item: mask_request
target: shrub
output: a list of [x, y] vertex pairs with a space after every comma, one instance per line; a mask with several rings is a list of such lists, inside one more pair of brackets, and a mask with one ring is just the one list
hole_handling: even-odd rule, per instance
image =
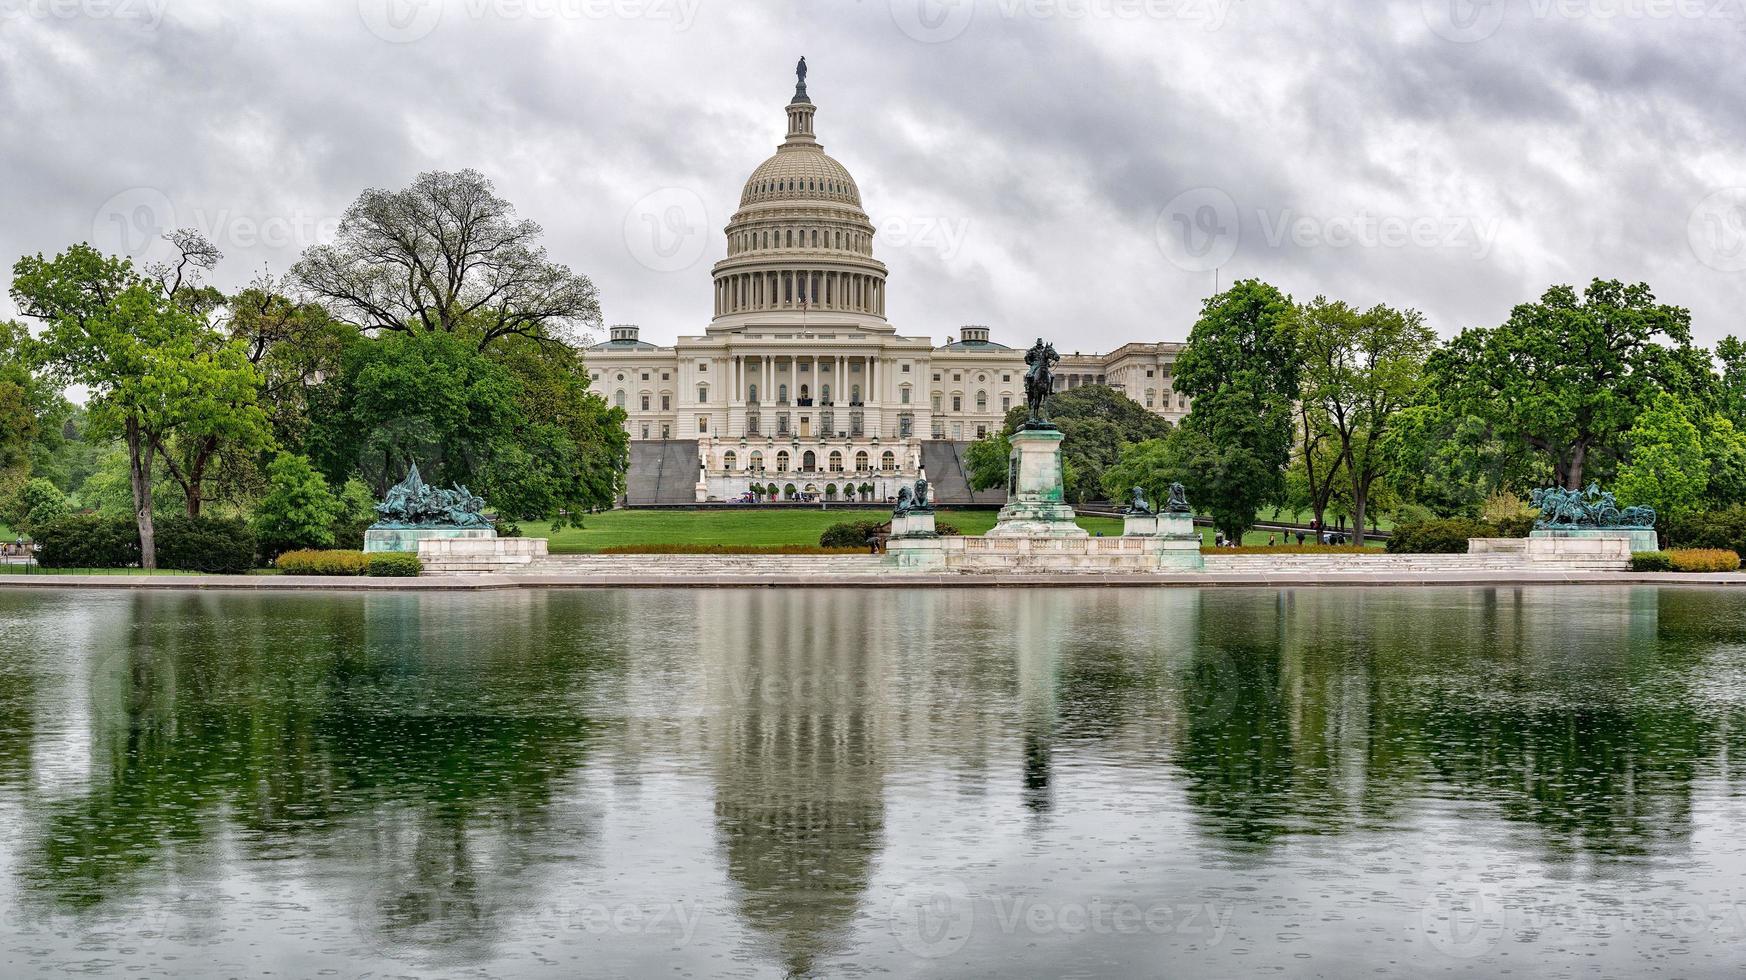
[[210, 574], [244, 574], [254, 567], [256, 560], [256, 539], [247, 524], [239, 519], [203, 517], [193, 518], [181, 515], [159, 517], [155, 522], [156, 562], [160, 568], [192, 571]]
[[1463, 554], [1467, 552], [1469, 538], [1496, 537], [1499, 533], [1495, 526], [1466, 518], [1451, 518], [1416, 522], [1399, 525], [1387, 543], [1387, 550], [1391, 553], [1422, 554]]
[[406, 552], [380, 552], [366, 555], [364, 565], [364, 574], [371, 577], [418, 577], [422, 571], [422, 562], [417, 554]]
[[335, 541], [334, 526], [346, 508], [332, 493], [321, 475], [316, 472], [304, 456], [281, 452], [268, 467], [269, 489], [256, 507], [254, 521], [263, 551], [270, 557], [285, 551], [331, 546]]
[[360, 551], [330, 550], [321, 551], [302, 550], [286, 552], [278, 556], [276, 564], [280, 572], [287, 575], [338, 576], [355, 576], [364, 574], [366, 555]]
[[37, 555], [38, 563], [47, 568], [123, 568], [139, 565], [140, 549], [137, 531], [132, 517], [96, 514], [79, 514], [65, 516], [39, 525], [33, 531], [33, 537], [40, 549]]
[[1746, 506], [1736, 506], [1702, 513], [1668, 521], [1665, 540], [1670, 547], [1683, 548], [1726, 549], [1739, 554], [1746, 553]]
[[822, 548], [866, 548], [868, 539], [880, 533], [886, 527], [885, 522], [873, 521], [848, 521], [832, 525], [821, 534], [818, 545]]
[[1732, 551], [1717, 549], [1675, 549], [1665, 552], [1674, 571], [1685, 572], [1731, 572], [1739, 570], [1741, 563], [1739, 555]]
[[1666, 572], [1675, 570], [1669, 553], [1658, 551], [1654, 552], [1634, 552], [1631, 557], [1631, 567], [1633, 571], [1642, 572]]
[[71, 509], [64, 494], [48, 479], [34, 478], [24, 484], [13, 503], [8, 507], [7, 517], [16, 530], [29, 535], [34, 527], [67, 516]]
[[1498, 537], [1511, 538], [1529, 538], [1538, 517], [1532, 512], [1505, 516], [1494, 523]]

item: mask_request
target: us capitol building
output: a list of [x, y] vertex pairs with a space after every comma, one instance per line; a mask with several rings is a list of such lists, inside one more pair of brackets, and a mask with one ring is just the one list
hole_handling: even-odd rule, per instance
[[[736, 499], [753, 484], [777, 484], [785, 498], [842, 499], [851, 489], [871, 485], [875, 500], [890, 500], [900, 486], [925, 474], [941, 503], [1002, 502], [1004, 493], [970, 494], [961, 454], [970, 442], [1000, 430], [1007, 411], [1023, 402], [1023, 353], [1034, 337], [1013, 335], [1019, 349], [995, 341], [988, 326], [964, 326], [941, 347], [928, 337], [902, 336], [886, 319], [887, 268], [874, 255], [874, 231], [849, 170], [823, 151], [814, 130], [815, 107], [807, 95], [803, 60], [795, 96], [786, 109], [788, 135], [775, 154], [753, 170], [726, 230], [727, 256], [713, 266], [714, 316], [703, 336], [681, 336], [671, 348], [643, 342], [635, 325], [613, 325], [608, 340], [588, 348], [585, 355], [595, 390], [627, 412], [632, 451], [626, 497], [630, 504], [681, 503]], [[1188, 412], [1188, 399], [1173, 389], [1173, 365], [1181, 343], [1131, 343], [1107, 355], [1065, 354], [1057, 370], [1057, 389], [1105, 383], [1173, 422]]]

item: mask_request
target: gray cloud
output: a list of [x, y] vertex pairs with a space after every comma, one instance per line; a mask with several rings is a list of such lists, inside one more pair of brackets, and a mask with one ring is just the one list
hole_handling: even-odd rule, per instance
[[420, 170], [477, 167], [546, 231], [551, 254], [598, 281], [610, 322], [640, 322], [651, 340], [702, 332], [710, 309], [709, 273], [744, 178], [780, 141], [794, 58], [808, 55], [821, 141], [856, 174], [893, 278], [888, 312], [903, 332], [942, 338], [965, 323], [988, 323], [1009, 343], [1048, 334], [1079, 350], [1184, 336], [1214, 282], [1259, 275], [1294, 293], [1420, 307], [1441, 332], [1495, 323], [1550, 284], [1602, 276], [1651, 281], [1662, 299], [1692, 308], [1702, 340], [1741, 330], [1734, 312], [1746, 304], [1746, 220], [1728, 188], [1746, 186], [1740, 4], [1671, 0], [1412, 0], [1378, 5], [1242, 0], [890, 0], [729, 4], [722, 0], [210, 0], [0, 0], [0, 257], [55, 250], [92, 237], [109, 249], [140, 249], [157, 223], [203, 226], [228, 254], [218, 279], [238, 285], [262, 270], [283, 271], [366, 186], [404, 186]]

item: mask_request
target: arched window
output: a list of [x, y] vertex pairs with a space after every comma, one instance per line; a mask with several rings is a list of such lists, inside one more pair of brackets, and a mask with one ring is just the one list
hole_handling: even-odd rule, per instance
[[736, 469], [737, 463], [737, 456], [735, 452], [730, 450], [725, 453], [723, 457], [723, 469], [730, 472]]
[[802, 384], [799, 389], [799, 398], [804, 400], [810, 398], [810, 389], [808, 385]]
[[615, 406], [620, 409], [626, 408], [626, 393], [622, 390], [618, 390], [615, 395]]
[[787, 472], [790, 467], [790, 457], [788, 452], [784, 451], [778, 451], [776, 458], [776, 466], [777, 472]]
[[758, 385], [754, 383], [748, 386], [748, 401], [755, 403], [758, 401]]
[[802, 459], [802, 472], [812, 472], [816, 470], [817, 466], [816, 454], [813, 451], [809, 450], [804, 452]]
[[891, 471], [896, 469], [896, 460], [893, 451], [885, 451], [881, 458], [881, 469], [885, 471]]
[[857, 472], [864, 472], [868, 470], [870, 466], [870, 459], [869, 454], [865, 451], [860, 451], [856, 453], [855, 462], [855, 467]]
[[1145, 393], [1145, 404], [1147, 408], [1153, 408], [1155, 405], [1155, 390], [1149, 388]]
[[976, 410], [979, 412], [985, 412], [987, 409], [987, 396], [985, 391], [978, 391], [976, 395]]
[[788, 387], [785, 383], [778, 386], [778, 399], [779, 403], [786, 403], [788, 400]]
[[762, 472], [764, 468], [762, 453], [754, 450], [750, 455], [749, 460], [749, 470], [756, 472]]
[[828, 462], [830, 472], [837, 473], [843, 472], [843, 456], [841, 452], [833, 450], [829, 455]]

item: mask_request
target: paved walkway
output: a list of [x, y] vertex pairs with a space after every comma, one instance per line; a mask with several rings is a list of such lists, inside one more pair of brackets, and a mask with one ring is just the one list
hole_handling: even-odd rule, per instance
[[744, 573], [711, 575], [633, 574], [545, 574], [428, 576], [414, 579], [275, 576], [0, 575], [0, 588], [148, 590], [379, 591], [472, 591], [533, 588], [793, 588], [1184, 587], [1247, 587], [1280, 588], [1335, 586], [1383, 587], [1559, 585], [1655, 585], [1746, 586], [1746, 573], [1709, 574], [1573, 571], [1475, 570], [1439, 572], [1279, 572], [1136, 574], [926, 574], [898, 573], [833, 575]]

